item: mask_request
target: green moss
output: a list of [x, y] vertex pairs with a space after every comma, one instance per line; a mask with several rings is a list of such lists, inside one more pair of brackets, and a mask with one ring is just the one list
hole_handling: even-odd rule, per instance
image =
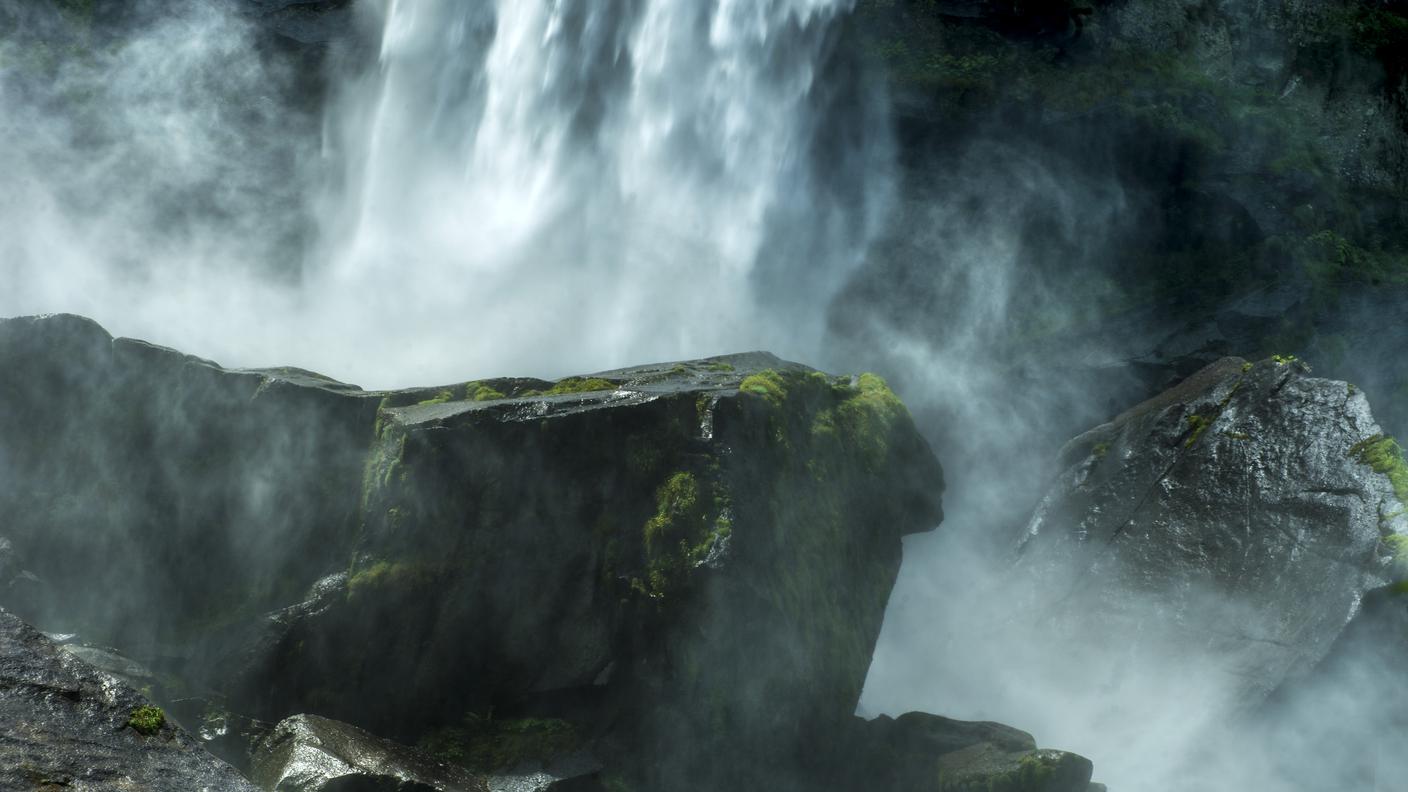
[[450, 389], [445, 389], [438, 392], [434, 397], [418, 402], [418, 406], [432, 405], [437, 404], [446, 403], [450, 401], [454, 398], [453, 393]]
[[1187, 416], [1187, 420], [1191, 433], [1185, 441], [1184, 446], [1186, 448], [1194, 445], [1211, 423], [1215, 420], [1215, 416], [1210, 417], [1197, 414]]
[[154, 735], [164, 726], [166, 719], [164, 712], [161, 708], [150, 705], [146, 705], [133, 710], [126, 725], [144, 735]]
[[1102, 459], [1107, 455], [1111, 445], [1107, 442], [1101, 442], [1096, 444], [1092, 447], [1091, 452], [1092, 456], [1097, 460]]
[[1383, 435], [1375, 435], [1356, 444], [1350, 448], [1349, 454], [1361, 463], [1370, 467], [1376, 472], [1388, 477], [1393, 487], [1395, 494], [1401, 503], [1408, 507], [1408, 466], [1405, 462], [1401, 446], [1391, 437]]
[[421, 739], [420, 747], [440, 759], [479, 772], [498, 772], [522, 766], [540, 765], [555, 757], [578, 749], [582, 741], [575, 728], [564, 720], [533, 718], [510, 720], [499, 720], [470, 713], [461, 725], [439, 730]]
[[569, 377], [559, 381], [546, 390], [525, 390], [517, 395], [522, 397], [539, 396], [548, 396], [614, 390], [618, 387], [616, 383], [600, 378]]
[[875, 469], [884, 463], [890, 449], [890, 441], [897, 423], [908, 418], [908, 411], [883, 378], [871, 373], [863, 373], [856, 378], [854, 386], [846, 385], [835, 390], [842, 400], [832, 408], [819, 412], [813, 421], [811, 431], [814, 438], [840, 438], [862, 458], [867, 468]]
[[472, 381], [465, 384], [464, 389], [465, 395], [465, 399], [469, 401], [487, 401], [507, 398], [504, 393], [482, 382], [476, 381]]
[[675, 472], [656, 492], [657, 512], [644, 525], [644, 541], [647, 563], [644, 579], [633, 582], [633, 588], [654, 598], [660, 598], [683, 585], [690, 569], [702, 562], [716, 545], [732, 533], [732, 521], [727, 509], [727, 498], [722, 498], [713, 485], [701, 482], [697, 476], [688, 472]]
[[705, 366], [707, 371], [719, 373], [727, 373], [735, 371], [735, 367], [731, 364], [723, 361], [714, 361]]
[[443, 569], [435, 565], [422, 562], [378, 560], [354, 571], [348, 578], [347, 589], [349, 598], [376, 590], [416, 588], [432, 584], [441, 576]]
[[1386, 550], [1393, 558], [1393, 564], [1392, 573], [1395, 578], [1408, 582], [1408, 535], [1400, 534], [1390, 534], [1383, 539]]
[[739, 389], [741, 393], [761, 397], [773, 406], [780, 406], [787, 400], [787, 385], [780, 373], [775, 370], [769, 369], [749, 375], [744, 378], [740, 384]]

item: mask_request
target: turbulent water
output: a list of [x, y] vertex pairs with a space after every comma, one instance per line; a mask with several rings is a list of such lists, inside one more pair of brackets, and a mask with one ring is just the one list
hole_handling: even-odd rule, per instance
[[[804, 357], [816, 354], [827, 303], [862, 256], [889, 194], [891, 151], [884, 101], [841, 42], [852, 0], [723, 0], [683, 3], [655, 0], [472, 3], [421, 0], [358, 5], [370, 58], [340, 58], [321, 141], [274, 101], [295, 78], [290, 69], [254, 58], [248, 25], [208, 3], [161, 15], [139, 36], [66, 63], [47, 87], [12, 71], [0, 85], [9, 140], [2, 162], [22, 187], [3, 217], [9, 291], [0, 296], [0, 314], [64, 310], [90, 313], [119, 333], [148, 337], [238, 365], [294, 363], [367, 385], [412, 384], [506, 374], [560, 375], [622, 364], [758, 348]], [[82, 119], [66, 111], [77, 94], [84, 98]]]

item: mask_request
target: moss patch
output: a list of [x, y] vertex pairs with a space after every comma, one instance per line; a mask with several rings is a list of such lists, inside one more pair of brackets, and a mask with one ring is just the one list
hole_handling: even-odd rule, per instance
[[476, 381], [466, 383], [464, 387], [466, 400], [473, 401], [487, 401], [507, 398], [504, 393], [485, 383]]
[[1390, 481], [1401, 506], [1408, 507], [1408, 466], [1405, 462], [1402, 448], [1394, 438], [1379, 434], [1361, 441], [1350, 448], [1349, 455], [1378, 473], [1385, 475]]
[[133, 710], [126, 725], [141, 734], [149, 736], [156, 734], [165, 724], [166, 720], [163, 709], [148, 705]]
[[556, 382], [549, 388], [545, 390], [526, 390], [516, 395], [523, 397], [560, 395], [614, 390], [618, 387], [616, 383], [600, 378], [569, 377]]
[[445, 403], [453, 400], [454, 396], [453, 392], [449, 389], [445, 389], [438, 392], [434, 397], [418, 402], [419, 406], [431, 405]]
[[907, 409], [881, 376], [866, 372], [857, 377], [854, 385], [839, 386], [834, 389], [841, 401], [834, 407], [820, 411], [813, 420], [811, 431], [815, 438], [845, 438], [845, 442], [859, 453], [868, 469], [874, 469], [883, 464], [890, 450], [890, 438], [898, 421], [908, 417]]
[[354, 571], [348, 578], [347, 589], [349, 598], [376, 590], [416, 588], [429, 585], [435, 582], [443, 572], [442, 568], [435, 565], [412, 561], [395, 561], [379, 560]]
[[689, 570], [704, 560], [713, 547], [731, 534], [732, 522], [727, 514], [724, 501], [711, 483], [701, 483], [697, 475], [687, 472], [675, 472], [656, 492], [657, 512], [644, 525], [644, 541], [647, 559], [646, 579], [635, 583], [635, 588], [651, 597], [662, 598], [682, 585]]
[[740, 384], [739, 389], [741, 393], [762, 398], [774, 406], [780, 406], [786, 401], [788, 393], [786, 383], [779, 371], [768, 369], [745, 377]]

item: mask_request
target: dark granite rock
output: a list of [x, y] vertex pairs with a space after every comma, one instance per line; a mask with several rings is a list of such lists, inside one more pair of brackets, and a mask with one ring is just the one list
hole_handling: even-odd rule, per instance
[[1394, 483], [1367, 456], [1379, 443], [1389, 450], [1361, 392], [1346, 383], [1308, 377], [1297, 360], [1269, 360], [1253, 365], [1232, 357], [1207, 367], [1177, 387], [1074, 439], [1061, 453], [1058, 476], [1027, 527], [1016, 575], [1035, 581], [1042, 601], [1031, 603], [1036, 618], [1050, 616], [1071, 626], [1099, 624], [1102, 634], [1125, 635], [1123, 650], [1154, 650], [1152, 635], [1169, 644], [1202, 647], [1234, 670], [1237, 705], [1254, 706], [1286, 679], [1306, 672], [1326, 656], [1368, 590], [1387, 581], [1394, 537], [1408, 530]]
[[256, 787], [242, 779], [234, 769], [207, 753], [193, 737], [169, 722], [140, 723], [139, 710], [151, 704], [127, 684], [91, 667], [8, 612], [0, 611], [0, 788], [18, 790], [71, 788], [104, 792], [125, 792], [136, 789], [158, 792], [255, 792]]
[[[279, 707], [319, 711], [407, 739], [429, 724], [453, 725], [469, 713], [494, 710], [616, 721], [606, 738], [660, 755], [651, 771], [673, 768], [703, 787], [702, 775], [741, 772], [760, 756], [790, 754], [851, 716], [898, 567], [901, 535], [932, 528], [940, 518], [941, 472], [900, 404], [877, 377], [834, 378], [761, 353], [603, 373], [554, 383], [497, 379], [386, 397], [366, 469], [361, 533], [343, 592], [281, 619], [278, 649], [246, 677], [246, 687], [276, 718]], [[734, 752], [739, 761], [721, 765], [706, 756]], [[681, 744], [699, 746], [699, 758], [681, 756]]]
[[297, 715], [282, 721], [261, 741], [254, 752], [252, 776], [267, 789], [283, 792], [348, 792], [355, 790], [382, 792], [583, 792], [602, 789], [596, 778], [601, 765], [579, 749], [548, 757], [539, 765], [510, 768], [494, 773], [476, 773], [423, 752], [376, 736], [344, 723], [312, 715]]
[[950, 792], [1088, 792], [1092, 770], [1091, 761], [1072, 753], [1038, 748], [1031, 735], [998, 723], [959, 721], [919, 712], [910, 712], [893, 719], [885, 716], [856, 725], [854, 742], [863, 747], [860, 755], [842, 776], [850, 781], [836, 788]]
[[904, 407], [878, 376], [834, 377], [759, 352], [549, 381], [508, 378], [374, 394], [298, 369], [235, 371], [142, 342], [112, 338], [88, 319], [56, 316], [0, 320], [0, 501], [14, 545], [56, 592], [39, 614], [45, 628], [77, 633], [197, 690], [212, 689], [220, 709], [269, 723], [299, 712], [319, 712], [407, 743], [454, 732], [467, 724], [570, 720], [607, 760], [656, 788], [720, 788], [752, 783], [761, 768], [799, 767], [816, 744], [832, 741], [854, 711], [899, 562], [902, 535], [932, 529], [941, 519], [942, 471]]

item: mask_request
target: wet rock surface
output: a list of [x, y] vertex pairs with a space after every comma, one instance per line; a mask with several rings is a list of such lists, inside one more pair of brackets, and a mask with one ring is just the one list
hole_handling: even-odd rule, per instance
[[913, 711], [895, 718], [884, 716], [856, 725], [856, 739], [869, 751], [861, 765], [867, 769], [853, 779], [851, 788], [870, 788], [892, 790], [935, 790], [939, 792], [1088, 792], [1092, 770], [1090, 760], [1068, 752], [1038, 748], [1031, 735], [1000, 723], [960, 721]]
[[140, 719], [141, 710], [151, 703], [125, 683], [91, 667], [9, 613], [0, 611], [0, 788], [17, 790], [68, 789], [120, 792], [137, 789], [159, 792], [255, 792], [256, 788], [229, 766], [205, 751], [190, 735], [163, 718]]
[[331, 790], [361, 789], [403, 792], [486, 792], [486, 780], [408, 747], [377, 737], [347, 724], [311, 715], [298, 715], [280, 722], [258, 745], [252, 759], [252, 778], [265, 788], [282, 792], [327, 792]]
[[1045, 601], [1032, 603], [1033, 612], [1081, 628], [1098, 622], [1108, 634], [1127, 635], [1144, 650], [1176, 652], [1179, 645], [1200, 647], [1223, 659], [1239, 704], [1254, 706], [1286, 679], [1305, 674], [1326, 656], [1370, 589], [1388, 582], [1395, 538], [1405, 532], [1403, 508], [1389, 469], [1393, 441], [1384, 439], [1362, 393], [1346, 383], [1307, 376], [1304, 365], [1288, 358], [1251, 364], [1232, 357], [1209, 366], [1175, 388], [1074, 439], [1062, 452], [1058, 478], [1039, 506], [1022, 541], [1018, 574], [1035, 578]]
[[[369, 392], [299, 369], [234, 370], [137, 341], [114, 338], [79, 316], [0, 320], [0, 504], [17, 517], [7, 528], [16, 554], [60, 587], [35, 616], [46, 629], [77, 636], [71, 649], [157, 688], [229, 758], [244, 767], [249, 740], [259, 745], [249, 767], [263, 783], [314, 789], [437, 789], [481, 782], [493, 790], [746, 788], [764, 779], [776, 790], [826, 788], [837, 780], [817, 754], [853, 754], [849, 726], [900, 561], [902, 536], [931, 529], [942, 519], [943, 472], [903, 406], [878, 376], [831, 376], [760, 352], [551, 380], [504, 378], [390, 392]], [[1007, 776], [1034, 748], [964, 758], [965, 778]], [[577, 760], [579, 749], [590, 749], [607, 769]]]

